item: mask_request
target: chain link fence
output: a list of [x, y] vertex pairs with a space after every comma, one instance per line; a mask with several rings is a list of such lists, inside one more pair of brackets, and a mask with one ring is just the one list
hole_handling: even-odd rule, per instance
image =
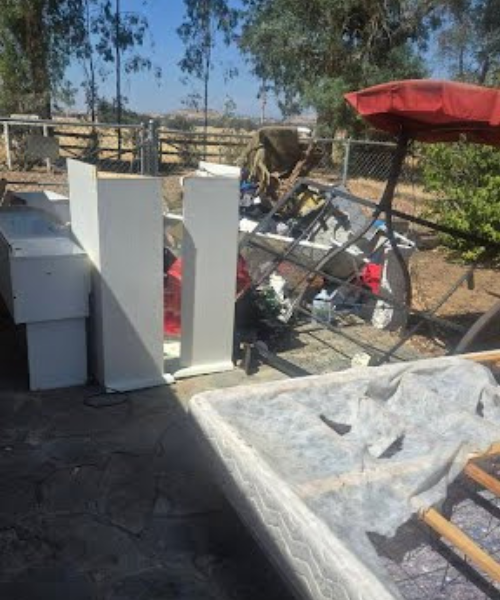
[[[158, 175], [162, 177], [165, 201], [174, 209], [182, 202], [179, 178], [195, 168], [200, 160], [234, 165], [251, 138], [251, 133], [212, 127], [206, 133], [198, 131], [180, 131], [169, 129], [152, 120], [147, 123], [125, 124], [90, 123], [79, 121], [24, 119], [1, 119], [0, 164], [8, 174], [3, 176], [9, 181], [9, 187], [26, 189], [52, 187], [63, 193], [67, 192], [66, 158], [74, 158], [94, 164], [102, 171], [130, 174]], [[392, 143], [361, 140], [320, 138], [314, 140], [316, 157], [315, 166], [310, 176], [324, 182], [342, 183], [353, 193], [376, 201], [381, 195], [388, 176], [395, 147]], [[402, 200], [409, 206], [410, 196], [423, 195], [420, 171], [421, 159], [408, 158], [399, 186]]]
[[[366, 140], [321, 138], [315, 141], [318, 158], [316, 165], [311, 175], [325, 181], [341, 183], [356, 195], [373, 200], [378, 200], [382, 194], [390, 172], [392, 162], [396, 147], [395, 143]], [[425, 196], [423, 183], [422, 168], [425, 158], [418, 147], [414, 147], [407, 157], [399, 179], [398, 190], [400, 196], [406, 197], [412, 194], [418, 199]]]
[[0, 152], [0, 161], [11, 171], [33, 171], [44, 167], [47, 172], [65, 170], [65, 158], [77, 158], [97, 165], [101, 170], [128, 173], [138, 173], [144, 170], [144, 150], [151, 135], [149, 126], [140, 124], [132, 125], [92, 124], [79, 122], [25, 120], [2, 120], [4, 144]]
[[56, 120], [46, 121], [34, 119], [2, 119], [0, 125], [4, 141], [0, 145], [0, 164], [4, 172], [3, 177], [8, 180], [10, 190], [22, 190], [53, 189], [63, 194], [67, 193], [66, 159], [75, 158], [96, 165], [100, 170], [131, 174], [137, 173], [150, 174], [154, 169], [155, 154], [151, 151], [153, 136], [151, 124], [119, 125]]

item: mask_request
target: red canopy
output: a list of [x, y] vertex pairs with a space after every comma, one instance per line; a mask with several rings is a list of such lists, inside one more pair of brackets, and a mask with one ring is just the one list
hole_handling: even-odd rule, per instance
[[468, 141], [478, 143], [500, 146], [500, 90], [455, 82], [432, 80], [404, 80], [378, 85], [345, 95], [346, 99], [356, 111], [375, 127], [395, 135], [405, 130], [411, 138], [426, 142], [455, 141], [460, 139], [461, 134], [465, 134]]

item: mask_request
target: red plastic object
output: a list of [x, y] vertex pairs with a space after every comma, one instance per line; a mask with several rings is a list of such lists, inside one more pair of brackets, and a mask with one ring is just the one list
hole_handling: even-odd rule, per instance
[[171, 266], [167, 274], [164, 279], [164, 334], [174, 337], [180, 336], [181, 328], [181, 296], [182, 274], [182, 263], [181, 259], [177, 259]]
[[458, 141], [463, 134], [471, 142], [500, 146], [500, 90], [456, 82], [423, 79], [396, 81], [375, 86], [344, 95], [347, 102], [366, 120], [378, 129], [397, 135], [404, 131], [412, 138], [424, 142], [445, 142]]
[[[182, 259], [177, 259], [171, 266], [165, 278], [164, 295], [164, 334], [173, 337], [179, 337], [181, 332], [181, 299], [182, 277]], [[245, 260], [241, 256], [238, 258], [237, 273], [237, 293], [247, 289], [252, 283]]]
[[246, 263], [242, 256], [238, 256], [237, 273], [237, 293], [238, 295], [247, 289], [252, 285], [252, 280], [249, 273]]
[[364, 286], [370, 289], [373, 294], [378, 294], [380, 290], [381, 279], [382, 275], [382, 265], [373, 263], [368, 263], [370, 264], [365, 265], [360, 274], [360, 283]]

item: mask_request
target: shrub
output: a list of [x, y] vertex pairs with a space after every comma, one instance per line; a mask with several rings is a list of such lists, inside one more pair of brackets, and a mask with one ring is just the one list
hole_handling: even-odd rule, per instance
[[[426, 146], [424, 151], [423, 172], [426, 189], [437, 196], [428, 206], [428, 214], [435, 219], [437, 223], [480, 236], [488, 241], [500, 243], [500, 150], [490, 147], [459, 142], [455, 144], [437, 144]], [[458, 252], [461, 257], [468, 261], [477, 259], [484, 251], [484, 247], [454, 236], [443, 235], [442, 240], [445, 245]], [[498, 249], [492, 259], [500, 260]]]

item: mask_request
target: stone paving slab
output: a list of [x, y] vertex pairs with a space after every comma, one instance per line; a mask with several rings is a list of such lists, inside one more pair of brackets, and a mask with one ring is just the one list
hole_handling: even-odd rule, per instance
[[[95, 386], [39, 393], [28, 393], [21, 367], [4, 371], [0, 359], [0, 598], [7, 600], [183, 600], [292, 600], [289, 592], [212, 480], [205, 456], [199, 450], [184, 408], [190, 396], [205, 389], [235, 385], [245, 380], [241, 371], [187, 381], [172, 386], [112, 397], [102, 396]], [[280, 377], [275, 372], [263, 370], [255, 380]]]

